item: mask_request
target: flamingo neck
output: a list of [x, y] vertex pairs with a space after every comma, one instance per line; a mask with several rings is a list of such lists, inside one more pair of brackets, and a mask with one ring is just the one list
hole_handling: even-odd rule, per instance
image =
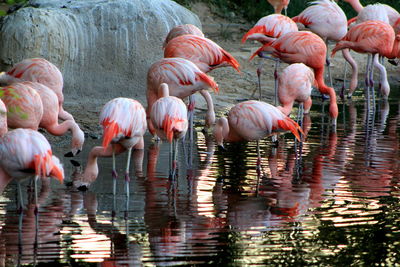
[[159, 97], [165, 97], [169, 96], [169, 88], [167, 84], [166, 83], [162, 83], [159, 88]]
[[324, 81], [324, 67], [320, 67], [322, 68], [318, 68], [314, 69], [315, 76], [316, 82], [317, 80], [318, 90], [319, 90], [321, 94], [325, 94], [329, 95], [330, 99], [330, 106], [329, 110], [331, 118], [333, 118], [335, 121], [338, 116], [338, 112], [337, 101], [336, 93], [333, 88], [326, 85]]
[[359, 0], [350, 0], [352, 1], [347, 1], [353, 8], [357, 13], [360, 13], [363, 8], [364, 8], [362, 4], [361, 4]]

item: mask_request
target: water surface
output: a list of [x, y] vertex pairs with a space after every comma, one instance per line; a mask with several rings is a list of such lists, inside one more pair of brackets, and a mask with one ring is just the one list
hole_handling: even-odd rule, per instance
[[[52, 181], [50, 190], [41, 190], [39, 198], [38, 228], [35, 223], [34, 204], [27, 204], [23, 216], [19, 216], [16, 206], [16, 184], [10, 184], [0, 198], [0, 265], [11, 266], [22, 264], [32, 265], [51, 262], [64, 266], [70, 265], [111, 264], [118, 266], [141, 266], [211, 265], [222, 264], [226, 266], [275, 265], [394, 265], [400, 262], [399, 145], [398, 129], [400, 114], [398, 97], [394, 95], [390, 101], [377, 101], [376, 110], [366, 113], [363, 99], [348, 101], [339, 105], [340, 112], [336, 133], [331, 127], [326, 113], [328, 106], [315, 101], [310, 116], [305, 117], [303, 126], [308, 135], [302, 146], [288, 133], [280, 136], [278, 148], [274, 146], [268, 137], [260, 142], [262, 165], [259, 175], [256, 168], [257, 157], [256, 142], [227, 144], [224, 151], [215, 146], [212, 140], [200, 131], [201, 125], [196, 128], [196, 139], [192, 146], [187, 142], [179, 146], [178, 174], [175, 180], [169, 179], [169, 145], [165, 143], [155, 144], [147, 134], [145, 150], [133, 153], [129, 199], [125, 194], [123, 175], [126, 161], [126, 154], [118, 156], [117, 164], [119, 175], [116, 197], [112, 193], [111, 158], [99, 159], [100, 176], [87, 192], [81, 192]], [[89, 138], [83, 153], [77, 158], [84, 166], [88, 152], [92, 146], [100, 144], [101, 140], [93, 140]], [[67, 158], [63, 158], [67, 179], [75, 171]], [[29, 201], [29, 187], [26, 182], [23, 187], [25, 202]], [[67, 148], [55, 145], [55, 153], [61, 157]], [[22, 217], [22, 230], [17, 227]]]

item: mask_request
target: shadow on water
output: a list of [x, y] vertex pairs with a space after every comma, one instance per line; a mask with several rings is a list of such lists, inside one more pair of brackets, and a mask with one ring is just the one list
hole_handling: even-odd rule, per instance
[[[52, 182], [51, 188], [43, 187], [39, 200], [40, 205], [37, 222], [32, 205], [28, 204], [22, 216], [18, 214], [16, 207], [16, 184], [10, 184], [0, 198], [0, 266], [49, 263], [61, 265], [85, 265], [97, 264], [121, 266], [160, 265], [253, 265], [393, 265], [399, 262], [400, 239], [399, 164], [399, 138], [398, 129], [400, 114], [398, 93], [393, 89], [390, 101], [377, 101], [376, 111], [367, 113], [363, 99], [347, 100], [339, 106], [340, 113], [336, 132], [332, 131], [326, 112], [326, 104], [315, 101], [310, 115], [304, 118], [303, 126], [307, 140], [302, 144], [297, 143], [290, 134], [280, 135], [277, 148], [268, 138], [260, 142], [262, 160], [260, 173], [256, 170], [257, 155], [256, 142], [226, 144], [226, 152], [218, 149], [211, 138], [198, 131], [196, 140], [190, 149], [188, 142], [180, 144], [178, 172], [175, 180], [169, 179], [169, 144], [152, 142], [150, 136], [146, 136], [145, 149], [132, 155], [132, 177], [128, 202], [125, 194], [123, 179], [119, 178], [116, 197], [112, 195], [111, 159], [99, 159], [100, 175], [87, 192], [80, 192]], [[83, 154], [77, 158], [84, 166], [88, 151], [101, 140], [88, 140]], [[126, 154], [117, 156], [118, 172], [123, 173]], [[69, 178], [76, 169], [64, 158], [66, 173]], [[29, 186], [25, 187], [25, 199], [29, 201]]]

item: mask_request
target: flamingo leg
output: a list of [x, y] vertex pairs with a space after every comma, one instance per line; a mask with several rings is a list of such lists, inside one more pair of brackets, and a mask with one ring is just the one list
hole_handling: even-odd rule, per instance
[[370, 60], [371, 56], [369, 53], [368, 55], [366, 67], [365, 85], [365, 92], [367, 100], [367, 112], [369, 112], [370, 108], [370, 81], [369, 77], [370, 65]]
[[373, 107], [371, 108], [375, 109], [375, 98], [374, 81], [374, 62], [378, 60], [378, 54], [376, 54], [372, 56], [370, 71], [370, 78], [369, 76], [371, 92]]
[[127, 197], [129, 197], [130, 189], [129, 191], [130, 178], [129, 173], [131, 157], [132, 150], [131, 146], [128, 150], [127, 162], [126, 166], [125, 175], [125, 185]]
[[113, 144], [112, 146], [112, 170], [113, 186], [113, 192], [114, 198], [116, 195], [116, 187], [117, 179], [118, 175], [116, 171], [116, 165], [115, 152], [115, 148]]
[[343, 82], [340, 94], [341, 99], [343, 100], [344, 98], [346, 85], [347, 73], [347, 61], [345, 61], [344, 64], [344, 75]]
[[274, 105], [277, 106], [278, 100], [278, 88], [279, 84], [278, 79], [278, 69], [280, 61], [278, 59], [276, 62], [275, 60], [274, 77]]
[[188, 112], [189, 128], [189, 138], [191, 142], [193, 141], [194, 121], [194, 113], [195, 103], [195, 99], [194, 95], [190, 95], [189, 98]]
[[[330, 61], [330, 59], [327, 51], [326, 56], [326, 63], [327, 69], [330, 85], [330, 87], [334, 88], [333, 87], [333, 82], [331, 73], [330, 64], [331, 66]], [[326, 46], [328, 50], [328, 40], [325, 40]]]

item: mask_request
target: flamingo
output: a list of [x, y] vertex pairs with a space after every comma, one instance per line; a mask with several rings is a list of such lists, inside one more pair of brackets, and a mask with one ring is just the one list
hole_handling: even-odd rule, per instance
[[1, 98], [6, 106], [8, 111], [7, 118], [7, 123], [10, 128], [28, 128], [34, 130], [38, 130], [41, 121], [43, 116], [43, 104], [40, 96], [38, 92], [29, 86], [21, 83], [14, 83], [14, 84], [0, 88], [2, 94]]
[[303, 63], [313, 69], [318, 89], [322, 94], [328, 94], [330, 98], [330, 103], [329, 112], [332, 119], [332, 124], [336, 125], [338, 114], [338, 108], [336, 100], [336, 94], [333, 88], [326, 85], [323, 76], [325, 64], [325, 60], [327, 48], [323, 40], [317, 35], [311, 32], [303, 31], [305, 32], [294, 32], [288, 33], [273, 41], [264, 45], [251, 56], [250, 60], [257, 55], [263, 56], [263, 52], [267, 52], [287, 63]]
[[[311, 31], [320, 36], [325, 42], [327, 45], [329, 40], [337, 42], [341, 40], [347, 33], [347, 19], [345, 14], [341, 8], [339, 7], [337, 3], [331, 0], [318, 0], [311, 3], [312, 4], [295, 17], [292, 18], [294, 22], [300, 23], [307, 27]], [[354, 90], [356, 87], [358, 82], [357, 77], [357, 66], [348, 49], [342, 51], [344, 58], [349, 62], [352, 67], [353, 72], [349, 90]], [[333, 85], [330, 69], [330, 65], [329, 56], [327, 52], [326, 57], [326, 61], [328, 68], [328, 72], [331, 88]]]
[[169, 41], [164, 50], [164, 58], [171, 58], [178, 57], [187, 59], [196, 64], [200, 70], [206, 73], [216, 68], [228, 66], [231, 66], [239, 72], [240, 72], [239, 67], [240, 65], [234, 57], [210, 39], [195, 35], [187, 34], [176, 37]]
[[[150, 116], [153, 104], [160, 97], [158, 91], [159, 87], [163, 82], [169, 85], [169, 95], [183, 99], [199, 91], [206, 100], [208, 109], [206, 116], [206, 127], [213, 125], [215, 121], [215, 116], [212, 99], [209, 93], [206, 89], [211, 88], [218, 93], [218, 86], [212, 78], [200, 70], [195, 64], [188, 60], [183, 58], [164, 58], [152, 64], [148, 71], [147, 78], [147, 90], [146, 94], [147, 100], [147, 107], [146, 111], [148, 120], [148, 125], [150, 133], [154, 136], [155, 130], [150, 120]], [[193, 112], [193, 103], [189, 107], [189, 112]]]
[[68, 131], [72, 132], [71, 151], [65, 155], [67, 156], [74, 156], [79, 153], [82, 149], [84, 141], [84, 134], [77, 124], [74, 120], [66, 120], [59, 124], [58, 121], [59, 108], [57, 96], [53, 91], [43, 84], [35, 82], [19, 82], [3, 88], [5, 94], [3, 98], [9, 110], [8, 123], [11, 128], [28, 128], [36, 130], [40, 127], [46, 129], [50, 134], [58, 136], [64, 135]]
[[[396, 21], [400, 18], [400, 14], [394, 9], [389, 5], [377, 3], [378, 4], [371, 4], [366, 6], [362, 6], [359, 0], [342, 0], [349, 3], [350, 3], [353, 8], [358, 14], [358, 16], [354, 18], [349, 20], [349, 24], [352, 22], [361, 23], [370, 20], [379, 20], [388, 23], [396, 30]], [[381, 56], [381, 62], [378, 64], [373, 63], [375, 67], [377, 67], [380, 71], [380, 78], [382, 81], [382, 77], [387, 77], [382, 71], [383, 59]], [[387, 80], [380, 84], [381, 91], [387, 91], [391, 88], [382, 88], [382, 86], [388, 86], [388, 82]], [[355, 88], [354, 89], [350, 89], [348, 94], [348, 98], [350, 98], [354, 92]], [[388, 58], [395, 58], [394, 54], [393, 57]]]
[[[231, 108], [228, 114], [227, 118], [223, 117], [217, 120], [213, 133], [218, 146], [223, 147], [223, 141], [233, 142], [242, 141], [248, 141], [257, 140], [257, 144], [260, 139], [274, 134], [274, 132], [284, 130], [290, 130], [300, 142], [300, 136], [303, 132], [299, 125], [283, 113], [276, 107], [264, 102], [253, 100], [248, 100], [240, 103]], [[259, 149], [257, 145], [257, 151], [258, 157], [257, 166], [260, 166], [261, 159], [259, 153]]]
[[[290, 32], [297, 32], [298, 28], [295, 22], [290, 18], [286, 16], [279, 14], [272, 14], [262, 18], [256, 23], [254, 27], [249, 30], [242, 38], [242, 43], [244, 43], [247, 39], [259, 41], [262, 45], [270, 42], [283, 35]], [[275, 104], [277, 104], [277, 93], [278, 85], [277, 76], [277, 72], [279, 61], [275, 61], [274, 76], [275, 81], [274, 85], [275, 99]], [[258, 85], [259, 91], [259, 99], [261, 99], [261, 80], [260, 78], [262, 70], [262, 60], [257, 70]]]
[[[332, 56], [334, 56], [336, 52], [342, 49], [348, 48], [360, 53], [367, 53], [373, 55], [373, 64], [379, 68], [381, 73], [381, 93], [384, 98], [388, 97], [390, 89], [387, 79], [386, 69], [379, 63], [378, 55], [389, 57], [391, 56], [395, 39], [395, 34], [393, 28], [387, 23], [380, 21], [365, 21], [351, 28], [344, 38], [338, 43], [336, 45], [332, 51]], [[367, 96], [369, 96], [369, 87], [373, 82], [370, 76], [371, 75], [370, 70], [373, 66], [369, 66], [369, 61], [367, 64], [366, 82], [367, 92]]]
[[301, 103], [301, 107], [300, 110], [304, 109], [304, 114], [308, 114], [310, 110], [312, 103], [311, 95], [312, 87], [315, 83], [315, 79], [313, 71], [308, 67], [302, 63], [296, 63], [290, 65], [283, 70], [281, 74], [279, 74], [278, 79], [279, 80], [278, 97], [281, 106], [277, 107], [286, 115], [290, 115], [294, 102], [296, 101]]
[[169, 32], [165, 39], [163, 44], [163, 48], [165, 48], [168, 42], [172, 39], [179, 36], [189, 34], [196, 35], [201, 37], [205, 37], [203, 32], [196, 26], [192, 24], [185, 24], [181, 25], [178, 25], [172, 28]]
[[177, 150], [177, 140], [184, 137], [188, 128], [187, 111], [186, 106], [182, 100], [174, 96], [169, 96], [169, 89], [167, 83], [162, 83], [159, 88], [159, 94], [160, 98], [154, 103], [150, 115], [151, 120], [157, 134], [161, 139], [166, 140], [171, 144], [172, 155], [171, 160], [172, 166], [171, 177], [175, 177]]
[[22, 196], [20, 188], [20, 182], [25, 179], [33, 176], [34, 178], [35, 193], [37, 193], [37, 179], [47, 177], [54, 177], [62, 183], [64, 178], [64, 173], [63, 168], [58, 158], [52, 154], [51, 146], [45, 137], [38, 132], [30, 129], [24, 129], [20, 128], [5, 133], [5, 134], [0, 137], [0, 177], [2, 186], [5, 187], [14, 177], [18, 182], [20, 201], [20, 207], [22, 207]]
[[273, 7], [274, 9], [274, 13], [278, 14], [282, 14], [281, 13], [284, 8], [285, 12], [285, 16], [287, 12], [287, 8], [290, 2], [290, 0], [267, 0]]
[[279, 38], [280, 36], [289, 32], [294, 32], [299, 30], [295, 22], [290, 18], [286, 16], [279, 14], [272, 14], [259, 19], [258, 22], [242, 37], [242, 43], [246, 42], [246, 40], [254, 40], [258, 41], [263, 44], [271, 41], [271, 38]]
[[7, 83], [7, 84], [24, 81], [30, 81], [37, 82], [41, 83], [45, 85], [55, 92], [58, 98], [59, 108], [59, 118], [63, 120], [74, 120], [73, 116], [69, 113], [63, 109], [64, 96], [62, 91], [63, 89], [63, 78], [61, 73], [59, 69], [53, 64], [45, 59], [41, 58], [33, 58], [29, 59], [26, 59], [14, 65], [8, 72], [4, 72], [0, 74], [0, 82]]
[[115, 156], [122, 148], [115, 147], [115, 143], [121, 145], [123, 149], [128, 150], [128, 154], [125, 173], [126, 191], [128, 197], [129, 195], [129, 185], [130, 179], [129, 174], [130, 160], [132, 148], [137, 149], [144, 149], [144, 143], [143, 136], [147, 130], [146, 113], [142, 105], [137, 101], [133, 99], [120, 97], [111, 100], [105, 104], [100, 113], [100, 123], [103, 127], [103, 139], [102, 146], [105, 154], [109, 153], [110, 148], [112, 150], [113, 164], [112, 177], [113, 175], [113, 193], [116, 194], [116, 180], [117, 176], [115, 164]]

